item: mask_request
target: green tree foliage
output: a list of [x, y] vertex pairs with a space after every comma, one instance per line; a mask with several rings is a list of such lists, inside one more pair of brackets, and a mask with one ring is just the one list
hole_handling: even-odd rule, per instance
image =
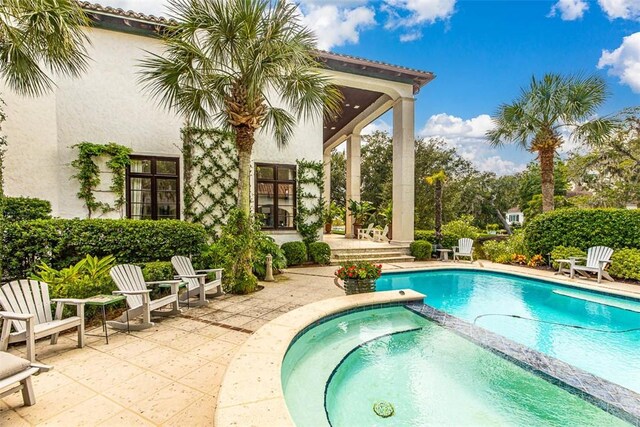
[[334, 150], [331, 155], [331, 186], [330, 193], [331, 201], [334, 201], [339, 206], [346, 207], [346, 157], [343, 151]]
[[[536, 195], [542, 195], [542, 187], [540, 165], [536, 162], [532, 162], [528, 164], [526, 169], [518, 175], [518, 180], [519, 184], [518, 191], [519, 200], [517, 205], [523, 209], [527, 207], [528, 203], [533, 200]], [[554, 196], [566, 196], [569, 186], [567, 165], [560, 159], [556, 157], [554, 169]], [[525, 216], [526, 220], [529, 217]]]
[[[541, 194], [536, 194], [527, 204], [523, 209], [523, 213], [526, 221], [530, 221], [543, 212], [543, 202]], [[555, 210], [572, 208], [576, 206], [570, 201], [572, 200], [562, 196], [555, 196], [554, 198]]]
[[392, 199], [392, 165], [393, 161], [392, 152], [392, 140], [389, 134], [385, 132], [377, 131], [372, 134], [363, 137], [363, 143], [361, 151], [361, 198], [370, 202], [375, 206], [382, 206]]

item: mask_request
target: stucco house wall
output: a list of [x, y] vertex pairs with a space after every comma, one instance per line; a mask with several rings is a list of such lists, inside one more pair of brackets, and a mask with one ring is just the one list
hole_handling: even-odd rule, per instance
[[[2, 88], [8, 118], [3, 129], [9, 141], [5, 160], [6, 194], [10, 196], [25, 196], [46, 199], [52, 203], [53, 215], [65, 218], [86, 217], [86, 209], [76, 195], [79, 188], [71, 163], [77, 156], [77, 150], [70, 148], [81, 141], [97, 143], [113, 142], [132, 148], [133, 154], [178, 157], [182, 158], [180, 132], [183, 122], [179, 117], [162, 109], [145, 93], [138, 81], [138, 64], [147, 51], [160, 52], [162, 48], [161, 42], [150, 37], [94, 28], [86, 28], [92, 45], [88, 50], [91, 59], [88, 71], [79, 79], [58, 78], [55, 92], [39, 98], [20, 97], [6, 88]], [[279, 148], [271, 137], [263, 133], [257, 135], [253, 158], [253, 162], [295, 164], [297, 159], [322, 160], [322, 120], [320, 116], [316, 119], [299, 121], [291, 141], [286, 148]], [[102, 163], [102, 182], [98, 199], [107, 202], [113, 201], [113, 194], [109, 193], [110, 175]], [[298, 240], [300, 235], [291, 231], [276, 232], [278, 241]], [[111, 212], [102, 217], [118, 218], [124, 216], [124, 212]]]

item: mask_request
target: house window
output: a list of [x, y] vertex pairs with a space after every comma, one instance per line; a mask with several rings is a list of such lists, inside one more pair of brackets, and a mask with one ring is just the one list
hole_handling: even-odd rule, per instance
[[510, 214], [508, 220], [508, 221], [512, 223], [517, 222], [519, 222], [519, 215], [515, 214]]
[[256, 186], [255, 209], [257, 213], [262, 214], [263, 220], [263, 229], [294, 229], [294, 222], [296, 206], [296, 167], [289, 165], [263, 164], [256, 164], [255, 172], [256, 180]]
[[179, 159], [165, 157], [131, 156], [131, 161], [127, 171], [127, 217], [133, 219], [179, 219]]

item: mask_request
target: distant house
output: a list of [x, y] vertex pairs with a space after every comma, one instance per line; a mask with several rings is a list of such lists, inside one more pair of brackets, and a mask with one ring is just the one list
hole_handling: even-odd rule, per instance
[[524, 215], [522, 211], [519, 207], [515, 207], [511, 208], [507, 211], [505, 216], [508, 223], [514, 225], [512, 224], [523, 225], [524, 223]]

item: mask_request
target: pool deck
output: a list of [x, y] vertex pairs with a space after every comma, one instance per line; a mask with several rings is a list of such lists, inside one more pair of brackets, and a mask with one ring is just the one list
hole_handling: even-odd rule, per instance
[[[268, 322], [307, 304], [343, 295], [342, 291], [333, 285], [333, 273], [337, 267], [290, 268], [276, 283], [263, 283], [266, 289], [249, 296], [225, 296], [214, 299], [206, 307], [192, 308], [179, 317], [163, 319], [149, 330], [128, 334], [116, 333], [111, 336], [109, 345], [105, 345], [104, 338], [87, 337], [87, 347], [77, 350], [74, 333], [61, 336], [57, 345], [51, 346], [46, 339], [37, 343], [37, 360], [54, 366], [54, 370], [33, 378], [37, 405], [23, 408], [20, 393], [0, 399], [0, 425], [17, 426], [42, 425], [98, 425], [117, 426], [140, 425], [173, 425], [212, 426], [220, 388], [227, 368], [241, 347], [255, 331]], [[595, 281], [573, 280], [557, 276], [552, 272], [480, 261], [475, 264], [432, 262], [382, 264], [385, 272], [420, 269], [457, 268], [471, 268], [520, 274], [583, 288], [603, 291], [640, 298], [640, 285], [606, 282], [599, 285]], [[24, 346], [11, 346], [11, 352], [20, 355], [24, 354]]]

